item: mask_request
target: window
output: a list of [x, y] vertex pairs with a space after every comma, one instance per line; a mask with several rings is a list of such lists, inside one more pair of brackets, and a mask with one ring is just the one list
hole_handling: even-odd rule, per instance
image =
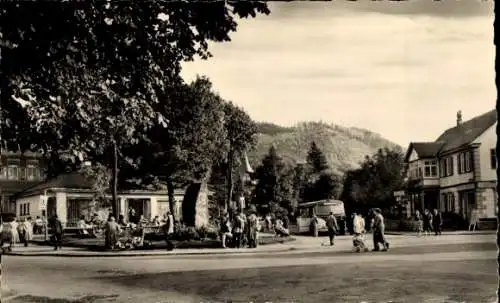
[[441, 206], [441, 211], [446, 212], [454, 212], [455, 201], [455, 197], [454, 193], [450, 192], [446, 193], [442, 193], [441, 196], [442, 203]]
[[440, 167], [439, 169], [440, 173], [440, 177], [445, 177], [446, 175], [446, 162], [445, 160], [447, 159], [442, 159], [438, 162], [440, 162]]
[[467, 151], [459, 154], [459, 174], [462, 174], [472, 172], [473, 168], [472, 156], [472, 152], [471, 151]]
[[491, 149], [490, 152], [491, 169], [496, 169], [497, 162], [496, 157], [496, 151], [495, 149]]
[[454, 169], [453, 162], [453, 158], [454, 157], [450, 156], [440, 160], [440, 177], [445, 177], [452, 176], [453, 174]]
[[437, 165], [436, 160], [428, 160], [424, 161], [424, 176], [427, 177], [436, 177], [437, 175]]
[[451, 156], [446, 159], [447, 171], [447, 176], [452, 176], [454, 173], [454, 169], [453, 156]]
[[39, 176], [38, 172], [39, 172], [37, 167], [34, 165], [28, 165], [26, 169], [27, 180], [33, 181], [31, 180], [37, 180]]
[[7, 179], [7, 167], [5, 166], [0, 166], [0, 179]]
[[26, 216], [30, 215], [30, 203], [22, 203], [21, 205], [20, 203], [20, 208], [19, 212], [20, 216]]
[[9, 165], [8, 168], [8, 179], [11, 180], [18, 180], [19, 176], [18, 175], [19, 169], [17, 165]]

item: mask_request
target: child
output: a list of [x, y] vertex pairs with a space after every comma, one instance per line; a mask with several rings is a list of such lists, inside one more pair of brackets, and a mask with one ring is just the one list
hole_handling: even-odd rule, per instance
[[361, 215], [355, 215], [353, 221], [353, 233], [354, 231], [353, 240], [353, 247], [356, 252], [361, 252], [361, 250], [368, 251], [368, 248], [365, 243], [365, 221], [362, 217]]

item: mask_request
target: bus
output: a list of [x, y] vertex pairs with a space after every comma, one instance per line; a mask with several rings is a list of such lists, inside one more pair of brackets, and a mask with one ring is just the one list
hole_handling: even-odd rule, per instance
[[332, 211], [335, 216], [339, 227], [339, 234], [345, 234], [346, 228], [346, 215], [343, 201], [339, 200], [328, 199], [326, 200], [322, 200], [310, 202], [302, 203], [298, 205], [298, 215], [296, 219], [295, 233], [299, 234], [306, 233], [312, 233], [312, 224], [313, 215], [316, 214], [318, 221], [318, 231], [321, 232], [327, 231], [326, 223], [326, 219]]

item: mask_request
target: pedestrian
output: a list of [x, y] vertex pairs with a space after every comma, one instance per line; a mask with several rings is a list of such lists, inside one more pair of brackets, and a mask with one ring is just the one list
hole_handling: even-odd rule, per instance
[[61, 249], [62, 249], [62, 243], [64, 231], [63, 226], [56, 213], [53, 218], [52, 222], [53, 240], [54, 246], [54, 250]]
[[234, 237], [234, 244], [235, 248], [241, 248], [242, 246], [244, 227], [245, 229], [245, 221], [242, 217], [242, 215], [244, 214], [240, 213], [235, 216], [234, 223], [233, 233]]
[[259, 225], [257, 216], [255, 214], [253, 210], [247, 218], [248, 229], [248, 233], [247, 236], [249, 247], [252, 248], [257, 248], [258, 244], [258, 229]]
[[433, 218], [432, 217], [433, 228], [436, 236], [441, 235], [442, 223], [442, 216], [438, 209], [434, 209]]
[[119, 235], [121, 231], [120, 226], [116, 223], [115, 218], [114, 216], [110, 216], [105, 226], [105, 248], [111, 250], [115, 249], [119, 239]]
[[32, 227], [28, 217], [27, 219], [22, 219], [19, 225], [18, 226], [18, 234], [19, 232], [21, 242], [23, 243], [25, 247], [28, 247], [29, 241], [33, 240], [32, 239]]
[[228, 238], [231, 239], [232, 237], [232, 232], [231, 234], [232, 229], [231, 222], [229, 216], [230, 215], [226, 212], [222, 215], [220, 228], [222, 247], [225, 248], [227, 247]]
[[0, 245], [2, 250], [2, 254], [5, 251], [11, 252], [12, 250], [13, 243], [12, 238], [13, 235], [11, 230], [11, 226], [9, 222], [3, 222], [0, 227], [0, 235], [1, 233]]
[[431, 234], [432, 230], [432, 213], [427, 209], [425, 209], [424, 212], [423, 221], [423, 225], [424, 235], [426, 236]]
[[165, 224], [162, 226], [164, 235], [165, 243], [166, 241], [167, 249], [168, 251], [172, 251], [174, 249], [174, 245], [172, 241], [171, 240], [174, 234], [174, 220], [173, 216], [171, 212], [167, 212]]
[[43, 232], [43, 220], [39, 217], [41, 216], [37, 216], [34, 222], [34, 234], [42, 234]]
[[386, 240], [385, 235], [385, 228], [384, 219], [380, 209], [376, 208], [373, 212], [374, 213], [373, 228], [373, 237], [374, 247], [373, 251], [379, 251], [380, 249], [379, 244], [383, 244], [383, 248], [382, 251], [387, 251], [389, 248], [389, 244]]
[[328, 230], [328, 234], [330, 243], [330, 247], [334, 245], [334, 241], [335, 235], [338, 231], [339, 228], [338, 227], [337, 221], [332, 211], [330, 213], [326, 220], [326, 225]]
[[311, 226], [310, 226], [313, 236], [313, 237], [317, 238], [319, 234], [318, 227], [319, 221], [315, 213], [314, 215], [313, 213], [311, 221]]
[[421, 213], [420, 213], [417, 209], [415, 213], [415, 218], [417, 226], [417, 236], [420, 237], [421, 237], [424, 230], [423, 227], [423, 217]]

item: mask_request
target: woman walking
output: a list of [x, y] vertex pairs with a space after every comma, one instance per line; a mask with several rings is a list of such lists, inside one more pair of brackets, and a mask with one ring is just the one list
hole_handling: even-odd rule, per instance
[[420, 237], [422, 236], [424, 230], [423, 227], [423, 217], [421, 213], [417, 210], [416, 209], [415, 217], [417, 225], [417, 236]]
[[431, 234], [432, 230], [432, 215], [428, 209], [425, 209], [423, 219], [423, 225], [424, 235], [426, 236]]

